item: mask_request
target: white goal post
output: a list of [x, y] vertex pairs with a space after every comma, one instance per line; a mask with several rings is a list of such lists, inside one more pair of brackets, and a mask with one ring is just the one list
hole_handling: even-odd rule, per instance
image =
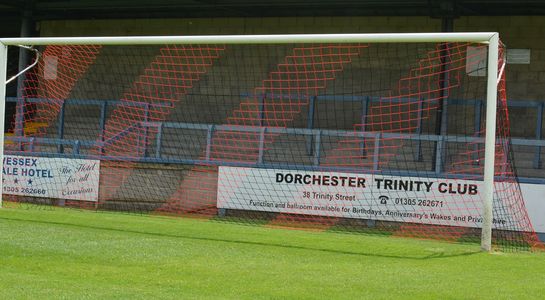
[[[0, 45], [0, 99], [6, 99], [7, 57], [8, 46], [69, 45], [141, 45], [164, 44], [272, 44], [295, 43], [394, 43], [399, 42], [408, 43], [431, 42], [470, 42], [488, 44], [488, 58], [486, 102], [486, 129], [484, 175], [483, 218], [481, 238], [481, 247], [483, 251], [491, 251], [492, 213], [494, 186], [494, 163], [496, 136], [496, 116], [497, 98], [499, 33], [491, 32], [483, 32], [481, 33], [399, 33], [377, 34], [301, 34], [279, 35], [235, 35], [201, 36], [153, 36], [131, 37], [53, 37], [31, 38], [0, 38]], [[0, 102], [0, 140], [4, 141], [5, 100]], [[0, 146], [0, 155], [3, 161], [4, 142]], [[0, 191], [3, 184], [0, 180]], [[2, 203], [0, 198], [0, 208]]]

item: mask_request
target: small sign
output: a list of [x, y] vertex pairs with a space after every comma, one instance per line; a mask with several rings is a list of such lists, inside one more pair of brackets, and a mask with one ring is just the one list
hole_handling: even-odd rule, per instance
[[507, 49], [507, 63], [510, 64], [530, 64], [531, 49]]
[[45, 56], [44, 59], [44, 68], [43, 70], [44, 74], [44, 79], [47, 80], [55, 80], [57, 79], [58, 61], [58, 57], [56, 56]]
[[3, 159], [3, 193], [14, 195], [51, 198], [91, 201], [98, 201], [100, 160], [69, 159], [63, 158], [51, 158], [24, 156], [5, 155]]
[[466, 72], [468, 76], [475, 76], [482, 77], [487, 75], [487, 52], [488, 48], [483, 46], [478, 47], [474, 46], [468, 46], [466, 54]]

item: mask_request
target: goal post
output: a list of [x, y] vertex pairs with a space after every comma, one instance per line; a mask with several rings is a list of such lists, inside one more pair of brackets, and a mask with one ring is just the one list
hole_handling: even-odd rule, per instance
[[[0, 47], [0, 81], [2, 82], [0, 85], [0, 132], [0, 161], [3, 161], [4, 145], [4, 134], [5, 130], [4, 126], [5, 118], [5, 105], [6, 91], [7, 69], [7, 65], [8, 55], [7, 57], [8, 46], [3, 43]], [[3, 206], [3, 193], [0, 197], [0, 208], [4, 207]], [[0, 180], [0, 191], [2, 191], [3, 185], [2, 180]], [[3, 179], [3, 174], [0, 173], [0, 179]]]
[[[27, 131], [23, 136], [10, 136], [10, 149], [0, 142], [0, 153], [9, 153], [11, 161], [25, 162], [23, 157], [45, 157], [52, 168], [34, 169], [41, 177], [62, 177], [55, 197], [30, 179], [25, 187], [13, 184], [22, 171], [9, 168], [3, 172], [11, 184], [0, 199], [34, 196], [52, 199], [49, 203], [119, 210], [146, 210], [164, 213], [228, 214], [250, 218], [264, 218], [273, 223], [312, 223], [327, 227], [355, 226], [373, 228], [384, 226], [393, 234], [423, 237], [445, 237], [462, 240], [480, 227], [481, 250], [492, 251], [493, 227], [510, 243], [533, 244], [536, 238], [524, 207], [514, 172], [512, 162], [507, 161], [509, 136], [498, 137], [496, 129], [505, 118], [498, 118], [498, 85], [502, 79], [499, 34], [492, 32], [473, 33], [306, 34], [262, 35], [0, 38], [0, 99], [6, 98], [7, 47], [30, 46], [39, 48], [43, 55], [24, 83], [24, 120]], [[433, 117], [438, 104], [453, 98], [459, 109], [440, 126], [454, 122], [454, 129], [443, 129], [440, 134], [423, 132], [438, 125]], [[79, 138], [86, 130], [79, 133], [65, 122], [71, 118], [75, 124], [88, 117], [83, 107], [90, 107], [98, 112], [94, 126], [100, 128], [95, 138]], [[486, 104], [485, 125], [476, 123], [469, 133], [470, 119], [482, 120], [476, 106]], [[81, 180], [93, 185], [75, 187], [74, 171], [90, 171]], [[500, 192], [495, 192], [496, 176], [508, 177]], [[496, 202], [500, 203], [501, 225], [494, 225]], [[174, 173], [152, 185], [154, 174]], [[496, 160], [499, 146], [503, 147], [501, 167]], [[117, 50], [136, 46], [149, 47], [144, 50]], [[47, 174], [46, 170], [62, 170], [60, 176]], [[82, 196], [90, 190], [94, 193], [91, 201]], [[149, 194], [145, 200], [138, 199], [138, 191]], [[474, 117], [469, 115], [468, 108], [475, 106]], [[373, 45], [393, 45], [391, 49], [377, 47]], [[176, 108], [185, 105], [185, 114]], [[448, 159], [449, 169], [441, 169]], [[169, 172], [159, 169], [167, 164]], [[0, 110], [4, 114], [4, 100]]]
[[496, 129], [497, 95], [498, 75], [498, 65], [499, 37], [497, 33], [490, 37], [488, 49], [487, 91], [486, 121], [488, 123], [495, 124], [492, 126], [486, 126], [485, 145], [484, 180], [483, 211], [483, 223], [481, 241], [481, 249], [484, 251], [491, 251], [492, 247], [492, 232], [494, 185], [495, 167]]

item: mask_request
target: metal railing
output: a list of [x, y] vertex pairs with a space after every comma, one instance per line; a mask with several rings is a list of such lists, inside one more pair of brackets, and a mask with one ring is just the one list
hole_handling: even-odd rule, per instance
[[[285, 128], [258, 126], [254, 127], [230, 125], [202, 124], [174, 122], [152, 122], [148, 120], [150, 109], [164, 104], [152, 104], [144, 102], [133, 102], [113, 100], [77, 100], [73, 99], [63, 102], [60, 108], [57, 130], [57, 138], [24, 137], [21, 133], [11, 137], [7, 136], [6, 139], [19, 144], [27, 144], [27, 151], [17, 150], [10, 152], [14, 154], [32, 152], [36, 155], [44, 156], [90, 158], [94, 155], [80, 153], [80, 149], [94, 147], [100, 150], [100, 159], [107, 160], [127, 160], [143, 162], [162, 163], [239, 165], [243, 166], [292, 167], [303, 169], [319, 169], [330, 168], [321, 164], [321, 141], [323, 136], [348, 137], [362, 139], [374, 139], [373, 166], [374, 171], [378, 169], [381, 140], [388, 139], [408, 140], [416, 142], [415, 161], [422, 155], [422, 142], [426, 141], [436, 143], [437, 147], [444, 149], [446, 143], [472, 143], [479, 144], [484, 143], [484, 138], [476, 137], [448, 135], [442, 136], [421, 134], [421, 121], [417, 126], [414, 134], [405, 134], [370, 132], [366, 132], [364, 127], [361, 131], [334, 130], [314, 128], [315, 110], [316, 101], [358, 101], [362, 103], [362, 120], [367, 114], [369, 103], [376, 101], [380, 101], [380, 97], [360, 96], [311, 96], [309, 100], [308, 123], [306, 128]], [[99, 122], [99, 132], [104, 132], [108, 107], [124, 105], [143, 108], [144, 120], [127, 126], [125, 130], [105, 140], [101, 136], [101, 140], [67, 140], [64, 135], [65, 111], [67, 105], [88, 105], [100, 107]], [[252, 132], [260, 135], [258, 155], [256, 163], [240, 163], [221, 161], [211, 158], [212, 137], [218, 132]], [[264, 160], [264, 151], [263, 147], [266, 134], [305, 135], [307, 155], [312, 156], [312, 165], [292, 165], [276, 163], [272, 164], [268, 163]], [[203, 159], [193, 159], [185, 157], [175, 158], [164, 158], [162, 154], [165, 128], [198, 130], [206, 132], [205, 154]], [[144, 130], [143, 138], [148, 139], [148, 132], [149, 128], [155, 128], [155, 150], [152, 155], [145, 150], [141, 157], [118, 157], [103, 155], [103, 148], [123, 137], [135, 129]], [[544, 106], [544, 102], [534, 101], [509, 101], [508, 106], [517, 107], [533, 108], [537, 110], [536, 130], [536, 139], [526, 139], [514, 138], [510, 140], [513, 145], [536, 147], [533, 163], [533, 168], [541, 168], [541, 147], [545, 147], [545, 140], [541, 139]], [[481, 129], [481, 114], [484, 104], [482, 100], [461, 100], [449, 99], [449, 105], [473, 105], [475, 109], [474, 124], [476, 133]], [[427, 176], [440, 176], [443, 160], [442, 151], [437, 151], [435, 171], [425, 171]], [[36, 144], [41, 145], [57, 145], [57, 152], [34, 152]], [[38, 103], [48, 101], [44, 99], [24, 99], [28, 103]], [[545, 179], [522, 179], [528, 182], [536, 182], [545, 183]], [[64, 154], [64, 147], [72, 147], [72, 154]], [[407, 102], [418, 101], [414, 99], [398, 99], [392, 101]], [[10, 102], [21, 102], [22, 100], [15, 98], [6, 98]], [[392, 171], [407, 175], [409, 171]], [[418, 171], [419, 176], [423, 176], [423, 171]], [[16, 129], [24, 124], [16, 124]], [[344, 168], [330, 167], [336, 170]], [[141, 143], [147, 145], [147, 140]], [[260, 112], [262, 118], [264, 113]], [[252, 95], [242, 95], [248, 97]]]
[[[412, 98], [394, 97], [388, 98], [376, 96], [330, 95], [312, 95], [304, 98], [309, 102], [307, 129], [314, 129], [316, 105], [319, 101], [354, 102], [360, 102], [362, 108], [361, 123], [366, 125], [365, 118], [367, 117], [370, 104], [386, 100], [392, 103], [414, 103], [418, 105], [417, 114], [417, 125], [415, 131], [416, 135], [422, 133], [422, 111], [423, 101], [418, 98]], [[508, 100], [507, 105], [511, 108], [528, 108], [536, 110], [536, 117], [534, 130], [535, 134], [535, 140], [542, 140], [543, 115], [545, 110], [545, 101], [521, 100]], [[478, 99], [471, 99], [467, 100], [457, 99], [448, 99], [448, 105], [470, 106], [474, 106], [474, 132], [480, 132], [482, 124], [482, 112], [485, 106], [485, 101]], [[259, 118], [263, 120], [264, 116], [263, 108], [265, 100], [270, 99], [302, 99], [301, 95], [278, 95], [264, 94], [256, 95], [255, 94], [241, 94], [242, 97], [259, 99], [260, 103]], [[541, 151], [542, 144], [538, 143], [534, 145], [524, 145], [536, 147], [534, 151], [533, 167], [536, 169], [541, 168], [542, 164]], [[418, 142], [414, 157], [421, 157], [421, 146]], [[312, 150], [312, 142], [307, 146], [310, 154]], [[363, 125], [361, 130], [365, 132], [365, 126]]]

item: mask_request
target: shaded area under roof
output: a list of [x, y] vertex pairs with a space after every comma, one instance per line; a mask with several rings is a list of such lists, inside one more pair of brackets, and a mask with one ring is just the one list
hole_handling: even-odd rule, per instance
[[279, 16], [415, 16], [452, 17], [470, 15], [545, 15], [545, 0], [409, 0], [405, 1], [399, 0], [278, 0], [272, 1], [244, 0], [91, 0], [0, 0], [0, 16], [4, 19], [17, 19], [21, 17], [24, 11], [31, 12], [34, 20], [108, 18], [156, 18], [209, 17], [256, 17]]

